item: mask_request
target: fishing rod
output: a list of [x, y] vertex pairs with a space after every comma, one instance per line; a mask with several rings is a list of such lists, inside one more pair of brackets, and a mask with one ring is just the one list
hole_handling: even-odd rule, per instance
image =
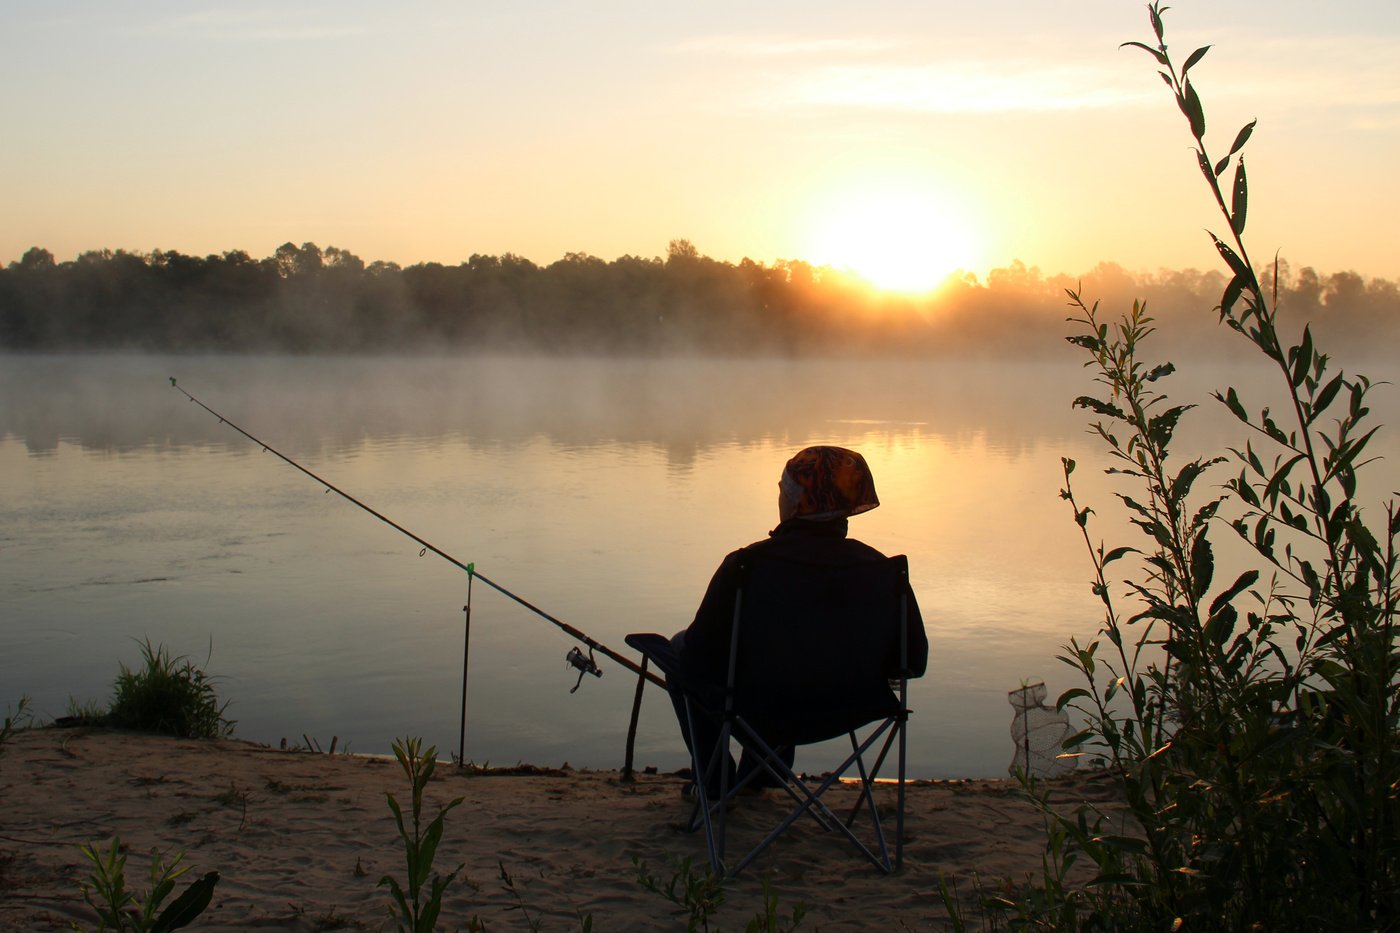
[[341, 489], [260, 439], [205, 404], [178, 384], [175, 377], [169, 377], [171, 385], [192, 402], [229, 427], [334, 493], [411, 539], [424, 549], [419, 555], [430, 551], [468, 574], [469, 578], [478, 580], [554, 625], [589, 648], [590, 656], [584, 659], [575, 647], [566, 660], [580, 671], [580, 682], [584, 672], [602, 676], [590, 657], [595, 650], [636, 674], [662, 687], [666, 686], [665, 681], [630, 659], [596, 641], [580, 630], [534, 605], [476, 570], [474, 564], [463, 562]]

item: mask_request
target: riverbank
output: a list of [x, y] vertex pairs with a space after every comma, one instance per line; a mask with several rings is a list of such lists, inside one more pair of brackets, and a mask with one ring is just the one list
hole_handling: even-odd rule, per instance
[[[404, 855], [384, 793], [392, 793], [408, 808], [409, 786], [396, 762], [380, 758], [281, 751], [237, 740], [197, 741], [98, 730], [46, 728], [19, 732], [0, 751], [0, 928], [48, 931], [96, 920], [79, 891], [89, 869], [77, 846], [118, 836], [128, 846], [128, 887], [144, 889], [150, 849], [184, 850], [191, 879], [213, 869], [222, 875], [211, 906], [192, 930], [376, 930], [387, 922], [388, 891], [377, 883], [386, 874], [402, 878]], [[641, 774], [627, 783], [615, 772], [523, 768], [470, 774], [444, 764], [425, 795], [427, 814], [455, 796], [465, 801], [449, 814], [435, 867], [446, 871], [461, 863], [468, 883], [453, 885], [444, 901], [443, 928], [452, 929], [477, 915], [492, 930], [529, 929], [520, 904], [547, 930], [579, 929], [579, 917], [592, 914], [595, 931], [684, 928], [684, 920], [665, 899], [637, 884], [634, 857], [664, 882], [675, 872], [675, 859], [705, 860], [704, 836], [676, 830], [688, 812], [677, 775]], [[968, 899], [976, 879], [1022, 878], [1039, 870], [1043, 841], [1040, 818], [1007, 781], [920, 781], [909, 786], [905, 869], [885, 878], [841, 841], [821, 834], [806, 820], [729, 886], [718, 929], [740, 929], [760, 908], [766, 879], [787, 915], [798, 901], [809, 907], [802, 929], [943, 929], [946, 915], [937, 889], [943, 875]], [[1056, 782], [1056, 798], [1066, 802], [1107, 797], [1103, 782], [1080, 777]], [[739, 833], [780, 806], [777, 797], [748, 797], [731, 814]], [[502, 883], [502, 867], [510, 874], [519, 899]]]

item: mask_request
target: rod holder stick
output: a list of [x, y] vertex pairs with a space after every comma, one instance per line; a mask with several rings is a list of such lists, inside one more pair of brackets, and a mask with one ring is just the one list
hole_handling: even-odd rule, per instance
[[622, 776], [622, 781], [631, 782], [635, 779], [633, 771], [635, 743], [638, 726], [640, 709], [647, 678], [648, 659], [643, 655], [632, 707], [625, 750], [625, 758]]
[[458, 764], [461, 769], [466, 766], [465, 749], [465, 736], [468, 674], [470, 650], [471, 610], [472, 583], [474, 576], [474, 563], [468, 563], [467, 568], [468, 577], [467, 600], [463, 608], [464, 616], [464, 648], [462, 682]]

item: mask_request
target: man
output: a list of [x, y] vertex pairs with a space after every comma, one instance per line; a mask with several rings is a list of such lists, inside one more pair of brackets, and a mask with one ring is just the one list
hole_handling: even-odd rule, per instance
[[[690, 626], [671, 640], [687, 678], [722, 686], [726, 680], [736, 593], [740, 585], [743, 564], [770, 557], [835, 569], [855, 563], [884, 560], [885, 554], [847, 535], [848, 518], [879, 506], [870, 470], [860, 453], [836, 446], [817, 446], [804, 449], [788, 460], [779, 483], [778, 509], [780, 521], [767, 538], [727, 555], [714, 575]], [[921, 677], [927, 666], [928, 643], [913, 591], [908, 592], [906, 676]], [[712, 749], [719, 736], [719, 725], [698, 717], [694, 728], [703, 754]], [[683, 736], [691, 747], [692, 740], [680, 696], [673, 694]], [[743, 780], [760, 765], [746, 752], [738, 767], [737, 780]], [[790, 627], [800, 642], [803, 619], [795, 617], [776, 620], [785, 629]], [[790, 768], [794, 757], [792, 748], [778, 750]], [[888, 676], [899, 676], [898, 663], [892, 659]], [[767, 775], [759, 775], [752, 784], [762, 786]], [[793, 663], [791, 658], [774, 659], [774, 663]], [[845, 594], [856, 601], [862, 594]]]

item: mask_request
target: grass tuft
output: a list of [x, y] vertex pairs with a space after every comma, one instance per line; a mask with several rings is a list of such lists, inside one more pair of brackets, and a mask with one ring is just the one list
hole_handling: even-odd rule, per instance
[[134, 671], [123, 664], [114, 686], [114, 697], [108, 716], [108, 723], [115, 727], [166, 734], [189, 738], [218, 738], [232, 734], [235, 721], [224, 716], [228, 703], [219, 699], [213, 678], [184, 656], [172, 656], [163, 645], [152, 645], [149, 640], [142, 642], [144, 666]]

